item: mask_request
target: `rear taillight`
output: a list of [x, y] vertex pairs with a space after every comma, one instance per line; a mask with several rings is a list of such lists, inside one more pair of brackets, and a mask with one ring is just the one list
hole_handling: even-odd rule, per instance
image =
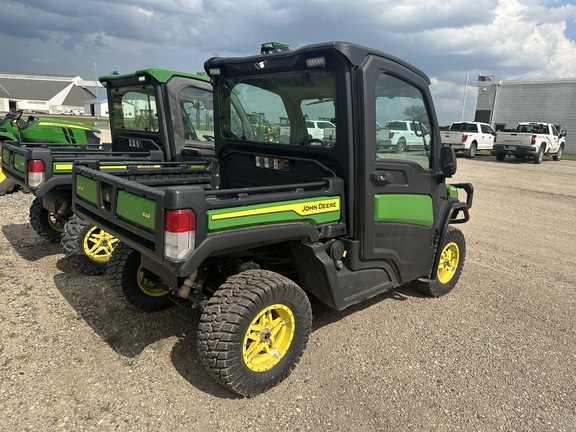
[[531, 145], [535, 145], [535, 143], [536, 145], [537, 135], [532, 135]]
[[465, 143], [467, 141], [468, 137], [468, 135], [466, 134], [462, 134], [462, 142]]
[[36, 188], [45, 182], [45, 163], [41, 160], [30, 160], [27, 165], [28, 177], [28, 186]]
[[196, 216], [192, 210], [188, 209], [182, 210], [167, 210], [165, 213], [164, 227], [165, 241], [165, 256], [168, 258], [179, 259], [183, 258], [194, 249], [195, 245]]
[[395, 132], [391, 131], [389, 133], [389, 138], [390, 140], [393, 139], [393, 138], [395, 134]]

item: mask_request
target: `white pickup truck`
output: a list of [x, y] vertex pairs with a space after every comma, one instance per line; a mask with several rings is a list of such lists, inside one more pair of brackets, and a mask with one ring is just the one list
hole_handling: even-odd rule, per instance
[[426, 135], [428, 132], [426, 127], [418, 121], [408, 120], [392, 120], [386, 122], [383, 128], [377, 122], [377, 142], [379, 150], [392, 149], [397, 152], [407, 151], [410, 147], [414, 146], [423, 147], [424, 143], [423, 135]]
[[554, 125], [549, 123], [535, 122], [520, 122], [513, 131], [498, 132], [496, 138], [493, 148], [493, 153], [498, 161], [503, 161], [507, 155], [512, 155], [518, 158], [531, 158], [536, 165], [542, 162], [544, 155], [552, 155], [554, 160], [557, 161], [561, 160], [565, 145], [565, 131], [559, 133]]
[[452, 123], [448, 131], [442, 132], [442, 144], [452, 147], [456, 153], [463, 153], [469, 158], [475, 158], [477, 150], [488, 150], [492, 151], [495, 140], [496, 134], [490, 125], [486, 123], [476, 122], [470, 122], [460, 121]]

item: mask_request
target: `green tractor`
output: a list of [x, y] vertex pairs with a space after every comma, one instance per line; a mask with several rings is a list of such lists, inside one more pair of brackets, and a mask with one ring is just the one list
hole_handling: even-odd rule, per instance
[[[41, 118], [30, 116], [25, 120], [22, 119], [23, 110], [9, 111], [0, 122], [0, 141], [16, 141], [32, 143], [57, 143], [77, 145], [79, 144], [100, 145], [100, 130], [84, 125], [80, 123], [57, 119]], [[15, 181], [9, 178], [2, 172], [0, 154], [0, 196], [5, 194], [14, 190], [17, 185]]]

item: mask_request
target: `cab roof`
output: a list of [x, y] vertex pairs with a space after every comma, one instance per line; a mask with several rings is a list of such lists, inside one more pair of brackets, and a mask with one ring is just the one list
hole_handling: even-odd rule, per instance
[[222, 68], [229, 71], [233, 74], [239, 70], [240, 65], [247, 64], [254, 64], [271, 59], [290, 58], [294, 58], [302, 56], [310, 57], [317, 56], [330, 51], [338, 53], [348, 61], [350, 66], [361, 66], [369, 56], [376, 56], [384, 58], [401, 65], [423, 78], [429, 86], [430, 80], [424, 72], [413, 65], [399, 58], [388, 53], [345, 41], [333, 41], [303, 46], [294, 50], [283, 50], [282, 51], [243, 57], [214, 57], [207, 60], [204, 65], [205, 71], [210, 75], [211, 70], [218, 68]]

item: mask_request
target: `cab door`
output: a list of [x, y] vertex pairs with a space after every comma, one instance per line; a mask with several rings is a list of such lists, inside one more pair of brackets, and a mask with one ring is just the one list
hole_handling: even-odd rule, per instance
[[[438, 185], [437, 156], [440, 140], [427, 82], [423, 77], [396, 64], [388, 64], [384, 59], [374, 58], [367, 63], [363, 73], [364, 90], [365, 138], [363, 161], [365, 172], [363, 182], [363, 200], [360, 204], [363, 208], [362, 245], [362, 260], [373, 261], [376, 267], [381, 260], [390, 263], [397, 273], [396, 277], [401, 283], [429, 275], [433, 260], [442, 209], [447, 200], [447, 193], [443, 181]], [[399, 118], [410, 121], [415, 133], [415, 146], [402, 153], [377, 149], [375, 125]]]

